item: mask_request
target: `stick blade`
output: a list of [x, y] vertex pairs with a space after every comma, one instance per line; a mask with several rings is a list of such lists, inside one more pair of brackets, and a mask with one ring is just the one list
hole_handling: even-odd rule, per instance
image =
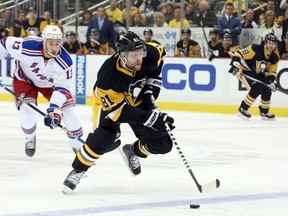
[[199, 192], [203, 193], [206, 193], [217, 189], [220, 185], [220, 181], [217, 179], [215, 180], [214, 180], [210, 182], [203, 185], [201, 185], [201, 191]]

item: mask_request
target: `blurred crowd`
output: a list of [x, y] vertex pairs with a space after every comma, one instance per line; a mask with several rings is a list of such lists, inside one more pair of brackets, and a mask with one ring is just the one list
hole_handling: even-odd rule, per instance
[[[246, 1], [242, 1], [241, 10], [241, 19], [238, 18], [238, 0], [186, 0], [184, 10], [185, 15], [181, 23], [181, 0], [131, 0], [131, 9], [128, 14], [125, 7], [120, 9], [117, 0], [110, 0], [108, 8], [98, 7], [96, 15], [94, 17], [91, 11], [84, 11], [78, 26], [87, 26], [86, 43], [81, 43], [77, 37], [76, 32], [72, 31], [66, 32], [63, 45], [70, 53], [99, 54], [110, 54], [114, 52], [114, 39], [117, 34], [122, 31], [126, 31], [126, 26], [141, 27], [146, 27], [152, 31], [142, 32], [152, 38], [154, 32], [148, 27], [165, 27], [178, 28], [182, 27], [182, 44], [178, 41], [175, 56], [201, 56], [200, 47], [191, 37], [191, 27], [211, 27], [216, 30], [209, 34], [210, 49], [213, 50], [213, 42], [210, 37], [216, 34], [216, 41], [221, 43], [229, 38], [231, 47], [235, 47], [239, 46], [239, 36], [243, 28], [258, 28], [263, 29], [268, 32], [278, 29], [282, 29], [282, 38], [280, 38], [279, 49], [281, 57], [288, 48], [288, 34], [286, 34], [288, 22], [288, 0], [249, 0], [246, 6]], [[63, 26], [53, 19], [49, 10], [40, 15], [32, 7], [25, 10], [19, 11], [17, 20], [12, 20], [9, 8], [3, 11], [0, 18], [0, 32], [1, 36], [7, 35], [11, 36], [24, 37], [30, 35], [41, 36], [41, 32], [47, 24]], [[192, 50], [187, 50], [187, 44], [193, 44]]]

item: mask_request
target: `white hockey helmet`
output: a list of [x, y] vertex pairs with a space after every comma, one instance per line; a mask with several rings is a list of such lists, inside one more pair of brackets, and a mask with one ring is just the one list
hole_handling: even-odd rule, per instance
[[44, 40], [45, 41], [47, 39], [62, 39], [63, 37], [62, 31], [61, 30], [58, 26], [46, 25], [46, 26], [43, 31], [42, 33], [42, 37]]
[[62, 43], [63, 35], [61, 29], [57, 26], [46, 25], [42, 33], [43, 43], [44, 48], [45, 52], [47, 52], [50, 56], [55, 57], [57, 56], [53, 54], [47, 49], [47, 45], [46, 43], [47, 39], [56, 39], [61, 40]]

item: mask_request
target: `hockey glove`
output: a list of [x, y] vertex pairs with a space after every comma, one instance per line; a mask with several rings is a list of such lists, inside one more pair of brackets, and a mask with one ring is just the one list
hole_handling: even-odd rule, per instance
[[233, 63], [232, 61], [231, 67], [228, 72], [229, 73], [233, 74], [231, 75], [236, 75], [237, 71], [238, 72], [240, 65], [240, 63], [236, 61], [234, 61]]
[[148, 114], [143, 123], [144, 126], [149, 127], [155, 130], [159, 131], [166, 132], [166, 128], [165, 124], [167, 123], [171, 130], [172, 130], [175, 128], [173, 124], [174, 123], [174, 119], [166, 114], [167, 113], [163, 113], [156, 109], [153, 110]]
[[61, 123], [62, 115], [62, 111], [57, 108], [51, 108], [51, 107], [47, 109], [47, 114], [44, 119], [44, 124], [52, 129], [54, 129]]
[[220, 56], [219, 55], [219, 51], [217, 50], [209, 50], [208, 55], [208, 60], [211, 61], [216, 57]]
[[277, 84], [273, 82], [269, 84], [268, 87], [272, 92], [275, 92], [277, 89]]

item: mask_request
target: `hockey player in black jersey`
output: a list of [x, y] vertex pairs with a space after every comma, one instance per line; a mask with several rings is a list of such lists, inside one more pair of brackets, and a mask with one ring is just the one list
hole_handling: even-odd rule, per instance
[[[264, 44], [260, 45], [250, 45], [246, 48], [239, 50], [233, 55], [229, 72], [236, 76], [244, 85], [249, 91], [244, 100], [242, 101], [238, 111], [238, 115], [244, 119], [249, 120], [251, 116], [248, 110], [254, 102], [259, 95], [261, 95], [260, 105], [259, 107], [261, 118], [264, 120], [275, 120], [275, 115], [269, 112], [272, 91], [275, 92], [277, 88], [276, 84], [274, 82], [276, 77], [276, 73], [279, 60], [279, 56], [276, 51], [277, 43], [277, 37], [272, 33], [270, 33], [265, 36]], [[252, 81], [248, 79], [241, 75], [241, 73], [268, 84], [269, 86], [267, 87], [260, 83]]]
[[176, 45], [175, 56], [188, 57], [201, 57], [201, 48], [199, 44], [195, 41], [191, 39], [191, 30], [188, 28], [183, 28], [181, 31], [181, 35], [182, 39], [179, 41], [178, 41]]
[[75, 189], [86, 170], [94, 165], [97, 159], [111, 148], [113, 148], [115, 141], [120, 135], [120, 123], [128, 123], [131, 127], [137, 139], [133, 144], [127, 144], [120, 148], [123, 157], [133, 175], [138, 175], [142, 171], [138, 157], [145, 158], [151, 154], [165, 154], [171, 151], [172, 147], [172, 141], [167, 133], [165, 125], [168, 124], [172, 130], [174, 119], [165, 113], [155, 109], [151, 100], [153, 97], [157, 99], [162, 85], [160, 74], [162, 69], [165, 52], [164, 47], [158, 44], [154, 43], [145, 44], [143, 40], [133, 32], [129, 31], [118, 35], [115, 40], [115, 44], [117, 52], [104, 62], [98, 73], [96, 82], [93, 89], [94, 109], [94, 132], [89, 134], [83, 147], [77, 154], [72, 164], [73, 169], [64, 181], [64, 185], [63, 194]]

